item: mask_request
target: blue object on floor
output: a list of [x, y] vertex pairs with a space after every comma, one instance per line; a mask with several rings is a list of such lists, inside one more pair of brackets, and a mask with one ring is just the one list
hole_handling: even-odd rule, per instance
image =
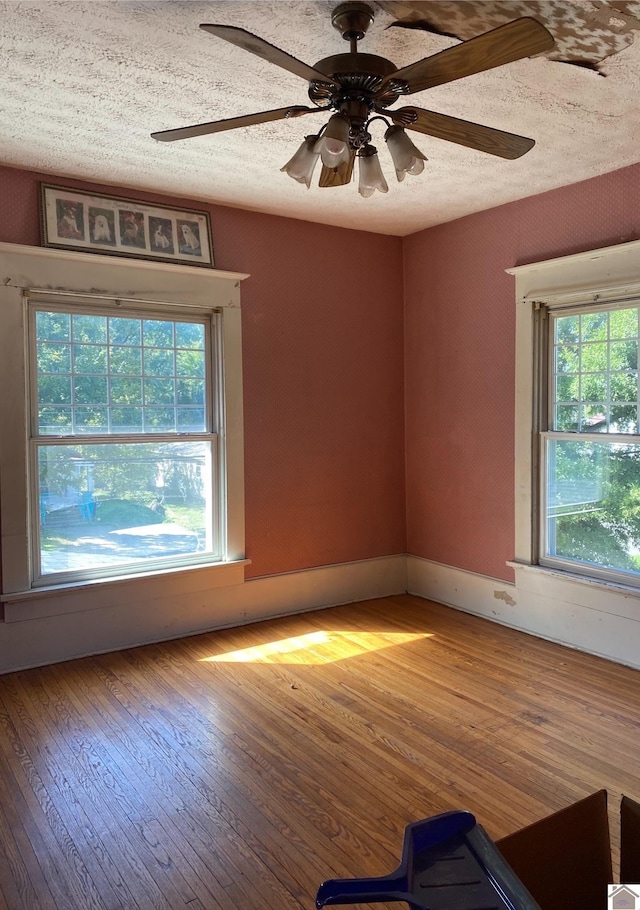
[[316, 907], [320, 910], [327, 905], [404, 901], [414, 910], [541, 910], [508, 865], [493, 842], [471, 813], [466, 811], [452, 811], [410, 824], [405, 829], [401, 864], [391, 875], [369, 878], [328, 880], [321, 884], [316, 895]]

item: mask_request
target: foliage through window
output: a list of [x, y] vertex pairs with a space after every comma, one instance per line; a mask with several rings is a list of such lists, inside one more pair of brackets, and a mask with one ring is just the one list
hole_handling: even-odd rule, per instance
[[596, 305], [547, 312], [549, 329], [548, 346], [549, 370], [547, 424], [542, 435], [542, 483], [541, 562], [589, 574], [640, 584], [640, 391], [638, 379], [639, 305], [627, 303]]
[[96, 308], [39, 304], [31, 309], [30, 336], [32, 403], [31, 431], [32, 553], [35, 580], [48, 582], [126, 573], [137, 570], [219, 558], [218, 411], [216, 389], [216, 321], [208, 316], [128, 311], [114, 303]]

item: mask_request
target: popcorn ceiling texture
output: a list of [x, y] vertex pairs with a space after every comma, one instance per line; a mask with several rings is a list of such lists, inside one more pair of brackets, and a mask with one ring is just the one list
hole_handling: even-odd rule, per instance
[[[414, 14], [427, 15], [441, 28], [466, 39], [524, 14], [543, 21], [557, 38], [557, 50], [410, 96], [413, 104], [536, 139], [536, 147], [521, 159], [508, 161], [415, 133], [415, 142], [429, 158], [424, 174], [396, 183], [380, 121], [373, 125], [374, 139], [390, 184], [389, 193], [362, 200], [355, 184], [335, 189], [306, 188], [279, 172], [306, 134], [319, 130], [327, 116], [320, 114], [171, 143], [157, 143], [149, 137], [155, 131], [307, 102], [307, 83], [295, 76], [200, 30], [199, 23], [218, 22], [243, 27], [310, 64], [347, 47], [329, 21], [333, 3], [326, 0], [250, 0], [199, 2], [141, 0], [0, 0], [1, 44], [5, 65], [0, 76], [0, 163], [81, 179], [385, 234], [399, 236], [635, 163], [640, 142], [638, 99], [640, 84], [640, 1], [587, 2], [580, 0], [479, 0], [418, 3], [403, 0], [375, 3], [376, 19], [361, 48], [403, 66], [457, 44], [456, 38], [388, 26]], [[593, 62], [606, 79], [581, 67], [562, 64], [559, 59]]]

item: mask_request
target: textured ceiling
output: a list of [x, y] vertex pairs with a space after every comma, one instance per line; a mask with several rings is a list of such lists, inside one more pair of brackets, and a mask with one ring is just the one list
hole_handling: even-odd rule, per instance
[[534, 150], [511, 162], [413, 132], [412, 137], [429, 159], [423, 174], [397, 183], [378, 122], [373, 128], [390, 191], [362, 200], [355, 181], [348, 187], [307, 189], [279, 171], [307, 133], [324, 123], [323, 115], [277, 122], [168, 144], [152, 140], [150, 132], [296, 104], [308, 104], [306, 82], [198, 29], [199, 23], [221, 23], [244, 27], [309, 64], [349, 49], [329, 20], [335, 3], [323, 0], [203, 2], [118, 0], [0, 2], [0, 163], [136, 189], [144, 189], [331, 224], [402, 235], [476, 211], [617, 169], [640, 159], [640, 0], [593, 2], [579, 0], [442, 0], [373, 2], [377, 19], [359, 48], [388, 58], [400, 67], [526, 14], [541, 20], [556, 38], [556, 50], [413, 95], [395, 105], [413, 104], [536, 139]]

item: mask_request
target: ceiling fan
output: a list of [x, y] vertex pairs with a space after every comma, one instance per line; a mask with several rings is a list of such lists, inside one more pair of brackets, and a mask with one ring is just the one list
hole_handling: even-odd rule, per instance
[[399, 179], [422, 172], [426, 158], [404, 132], [409, 129], [507, 159], [519, 158], [534, 146], [534, 140], [414, 106], [389, 109], [401, 95], [412, 94], [552, 49], [555, 39], [542, 24], [530, 17], [519, 18], [457, 45], [398, 69], [393, 63], [383, 57], [358, 52], [358, 44], [374, 20], [374, 10], [365, 2], [345, 2], [334, 8], [332, 24], [350, 44], [350, 52], [328, 57], [310, 66], [241, 27], [203, 23], [200, 28], [308, 81], [308, 95], [314, 106], [294, 105], [247, 115], [152, 133], [154, 139], [168, 142], [304, 115], [331, 111], [335, 112], [317, 134], [309, 135], [282, 170], [308, 187], [319, 157], [323, 163], [319, 183], [321, 187], [341, 186], [350, 183], [356, 155], [359, 160], [359, 192], [364, 196], [388, 189], [368, 128], [377, 118], [387, 123], [386, 140]]

